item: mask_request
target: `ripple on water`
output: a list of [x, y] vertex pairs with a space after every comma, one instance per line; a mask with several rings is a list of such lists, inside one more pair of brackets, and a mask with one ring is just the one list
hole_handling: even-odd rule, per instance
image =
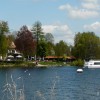
[[[78, 73], [76, 72], [77, 68], [75, 67], [54, 67], [52, 68], [40, 69], [35, 68], [31, 69], [18, 69], [0, 70], [0, 96], [2, 96], [2, 88], [5, 83], [6, 78], [5, 77], [7, 72], [8, 76], [9, 76], [12, 74], [14, 78], [14, 79], [20, 86], [22, 85], [22, 81], [20, 81], [20, 78], [23, 78], [25, 97], [26, 99], [24, 100], [100, 100], [100, 69], [84, 69], [84, 72], [82, 73]], [[17, 82], [16, 80], [17, 78]]]

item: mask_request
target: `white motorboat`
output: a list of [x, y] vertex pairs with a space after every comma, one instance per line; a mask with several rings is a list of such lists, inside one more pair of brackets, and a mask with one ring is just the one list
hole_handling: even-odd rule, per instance
[[91, 68], [100, 68], [100, 60], [91, 60], [89, 61], [84, 63], [84, 67]]

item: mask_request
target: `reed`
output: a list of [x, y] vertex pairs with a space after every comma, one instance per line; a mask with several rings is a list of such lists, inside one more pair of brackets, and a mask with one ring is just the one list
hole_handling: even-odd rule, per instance
[[[56, 91], [55, 91], [57, 83], [59, 80], [59, 76], [56, 75], [56, 76], [52, 82], [52, 85], [49, 92], [50, 94], [49, 100], [56, 100], [55, 93], [56, 95]], [[36, 91], [37, 96], [41, 99], [39, 100], [48, 100], [48, 98], [46, 98], [46, 97], [42, 92], [38, 91]], [[38, 100], [36, 99], [34, 98], [34, 100]]]
[[[6, 84], [2, 87], [4, 88], [2, 92], [3, 92], [3, 95], [2, 100], [25, 100], [24, 89], [24, 83], [21, 89], [19, 89], [18, 90], [17, 85], [14, 80], [11, 74], [11, 78], [10, 76], [11, 80], [12, 81], [8, 82], [7, 73], [6, 75]], [[23, 83], [23, 79], [21, 76], [20, 79], [22, 79], [22, 83]]]

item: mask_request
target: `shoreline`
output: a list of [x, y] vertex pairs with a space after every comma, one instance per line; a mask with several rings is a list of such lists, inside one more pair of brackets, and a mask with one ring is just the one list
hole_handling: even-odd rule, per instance
[[[0, 63], [0, 68], [43, 68], [56, 67], [70, 66], [73, 66], [69, 63], [59, 62], [42, 62], [44, 61], [36, 63], [35, 61], [23, 61], [21, 62], [8, 62]], [[78, 67], [80, 66], [75, 66]]]

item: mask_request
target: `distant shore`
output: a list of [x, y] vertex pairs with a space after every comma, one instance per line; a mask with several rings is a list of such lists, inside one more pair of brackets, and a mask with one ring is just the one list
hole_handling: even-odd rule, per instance
[[58, 61], [60, 62], [56, 61], [37, 61], [39, 62], [35, 61], [14, 61], [8, 62], [2, 61], [4, 62], [0, 62], [0, 68], [27, 68], [25, 67], [30, 68], [37, 68], [35, 67], [40, 68], [41, 66], [41, 68], [45, 67], [44, 68], [56, 66], [54, 67], [59, 67], [62, 66], [60, 67], [65, 66], [77, 66], [82, 67], [82, 64], [77, 64], [76, 62], [76, 65], [72, 65], [72, 63], [70, 62], [64, 62]]
[[38, 68], [43, 67], [47, 67], [56, 66], [60, 66], [67, 65], [62, 62], [49, 62], [41, 61], [37, 63], [36, 61], [15, 61], [7, 62], [3, 61], [1, 62], [0, 63], [0, 68], [24, 68], [25, 67], [30, 68], [34, 67], [32, 68], [37, 67]]
[[5, 61], [1, 61], [0, 64], [0, 68], [19, 68], [30, 67], [34, 67], [36, 65], [31, 61], [8, 61], [10, 62]]

